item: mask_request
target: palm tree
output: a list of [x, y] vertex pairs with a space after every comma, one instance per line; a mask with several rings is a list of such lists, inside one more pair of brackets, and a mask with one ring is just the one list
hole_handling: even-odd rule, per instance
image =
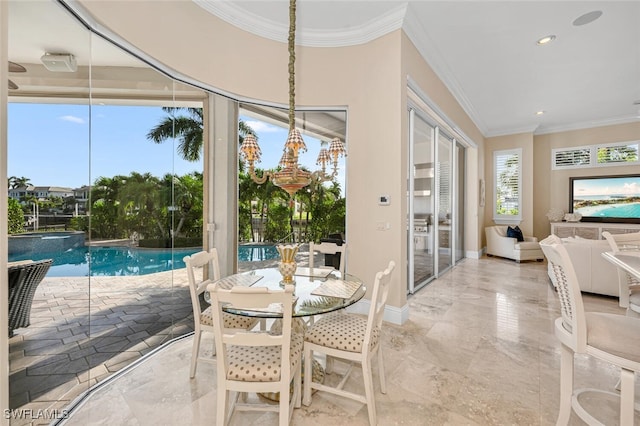
[[[182, 176], [171, 176], [172, 182], [173, 204], [175, 208], [174, 210], [179, 220], [174, 232], [174, 236], [182, 236], [182, 230], [184, 225], [189, 222], [190, 217], [192, 222], [197, 222], [197, 217], [202, 217], [203, 187], [203, 181], [201, 173], [194, 172], [194, 173]], [[198, 213], [195, 217], [192, 213], [195, 211]], [[170, 175], [164, 178], [169, 178]]]
[[[161, 107], [168, 115], [158, 125], [149, 131], [147, 138], [159, 144], [176, 137], [179, 141], [178, 150], [180, 156], [186, 161], [195, 162], [200, 160], [203, 144], [203, 112], [202, 108], [170, 107]], [[240, 119], [239, 124], [240, 144], [246, 134], [252, 134], [255, 136], [253, 129]], [[176, 113], [181, 110], [186, 110], [187, 115], [177, 115]]]
[[[203, 112], [202, 108], [169, 107], [162, 107], [162, 110], [168, 114], [158, 125], [149, 131], [147, 138], [159, 144], [171, 139], [175, 138], [179, 139], [178, 151], [181, 157], [187, 161], [195, 162], [200, 159], [201, 152], [203, 145]], [[189, 115], [175, 115], [179, 110], [186, 110]]]
[[30, 179], [26, 177], [21, 177], [11, 176], [8, 180], [8, 182], [9, 188], [13, 189], [17, 188], [26, 187], [31, 184]]

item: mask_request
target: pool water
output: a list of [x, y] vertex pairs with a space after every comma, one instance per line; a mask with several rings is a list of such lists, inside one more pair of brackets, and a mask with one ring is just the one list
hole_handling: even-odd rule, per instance
[[274, 245], [240, 245], [238, 248], [238, 260], [242, 262], [262, 261], [269, 260], [277, 259], [280, 257], [278, 251]]
[[[53, 259], [53, 263], [46, 276], [51, 277], [113, 276], [143, 275], [183, 268], [185, 264], [182, 258], [201, 250], [201, 248], [177, 249], [145, 249], [126, 247], [102, 247], [96, 246], [90, 247], [83, 246], [70, 249], [46, 252], [35, 251], [9, 256], [8, 261]], [[248, 262], [278, 259], [279, 255], [274, 245], [243, 245], [238, 247], [238, 260], [242, 262]]]
[[16, 256], [9, 256], [9, 261], [26, 260], [54, 259], [47, 276], [52, 277], [97, 276], [114, 276], [143, 275], [175, 269], [184, 268], [183, 258], [201, 250], [200, 248], [180, 249], [142, 249], [126, 247], [86, 247], [82, 246], [64, 251], [50, 252], [34, 252], [26, 253]]

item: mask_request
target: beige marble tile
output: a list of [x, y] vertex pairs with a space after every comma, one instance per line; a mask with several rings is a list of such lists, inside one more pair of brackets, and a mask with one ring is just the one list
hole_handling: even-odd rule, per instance
[[[559, 315], [559, 304], [548, 280], [545, 263], [532, 262], [520, 264], [496, 258], [468, 259], [409, 298], [410, 318], [403, 326], [385, 325], [383, 337], [388, 394], [381, 394], [376, 368], [374, 372], [377, 411], [380, 425], [554, 425], [558, 411], [560, 346], [554, 334], [554, 321]], [[214, 364], [199, 362], [196, 379], [188, 379], [192, 337], [188, 337], [166, 345], [114, 379], [104, 383], [74, 410], [66, 425], [215, 425], [216, 397]], [[366, 405], [317, 391], [311, 405], [294, 411], [293, 424], [316, 425], [369, 425]], [[576, 385], [612, 390], [617, 381], [617, 370], [606, 364], [585, 356], [576, 356]], [[277, 414], [239, 413], [233, 417], [231, 425], [254, 425], [277, 424]], [[589, 310], [623, 313], [613, 298], [585, 295], [585, 307]], [[613, 416], [617, 407], [601, 400], [587, 400], [604, 416]], [[362, 374], [356, 370], [345, 387], [352, 390], [362, 390]], [[201, 346], [202, 353], [211, 353], [211, 337], [206, 335]], [[338, 381], [337, 375], [328, 375], [327, 382]], [[571, 425], [583, 424], [573, 415]]]

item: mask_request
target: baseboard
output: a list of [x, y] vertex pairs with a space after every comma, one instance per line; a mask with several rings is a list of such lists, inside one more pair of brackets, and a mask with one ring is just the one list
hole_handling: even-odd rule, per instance
[[482, 257], [485, 252], [485, 248], [484, 247], [477, 251], [471, 251], [469, 250], [465, 251], [465, 256], [466, 258], [479, 259]]
[[[406, 304], [399, 308], [397, 307], [386, 305], [384, 312], [384, 321], [397, 325], [402, 325], [408, 320], [409, 314], [409, 306]], [[355, 304], [347, 308], [347, 312], [365, 315], [369, 313], [371, 301], [367, 299], [363, 299]]]

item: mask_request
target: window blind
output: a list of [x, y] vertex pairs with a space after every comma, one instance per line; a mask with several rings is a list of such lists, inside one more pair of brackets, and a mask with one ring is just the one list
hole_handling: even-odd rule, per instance
[[631, 142], [622, 142], [567, 148], [557, 148], [552, 150], [552, 170], [578, 168], [603, 167], [621, 165], [640, 165], [640, 141], [633, 141]]
[[495, 200], [495, 209], [494, 214], [496, 217], [505, 216], [511, 217], [516, 216], [520, 216], [521, 174], [521, 150], [510, 150], [508, 151], [497, 151], [494, 156]]

